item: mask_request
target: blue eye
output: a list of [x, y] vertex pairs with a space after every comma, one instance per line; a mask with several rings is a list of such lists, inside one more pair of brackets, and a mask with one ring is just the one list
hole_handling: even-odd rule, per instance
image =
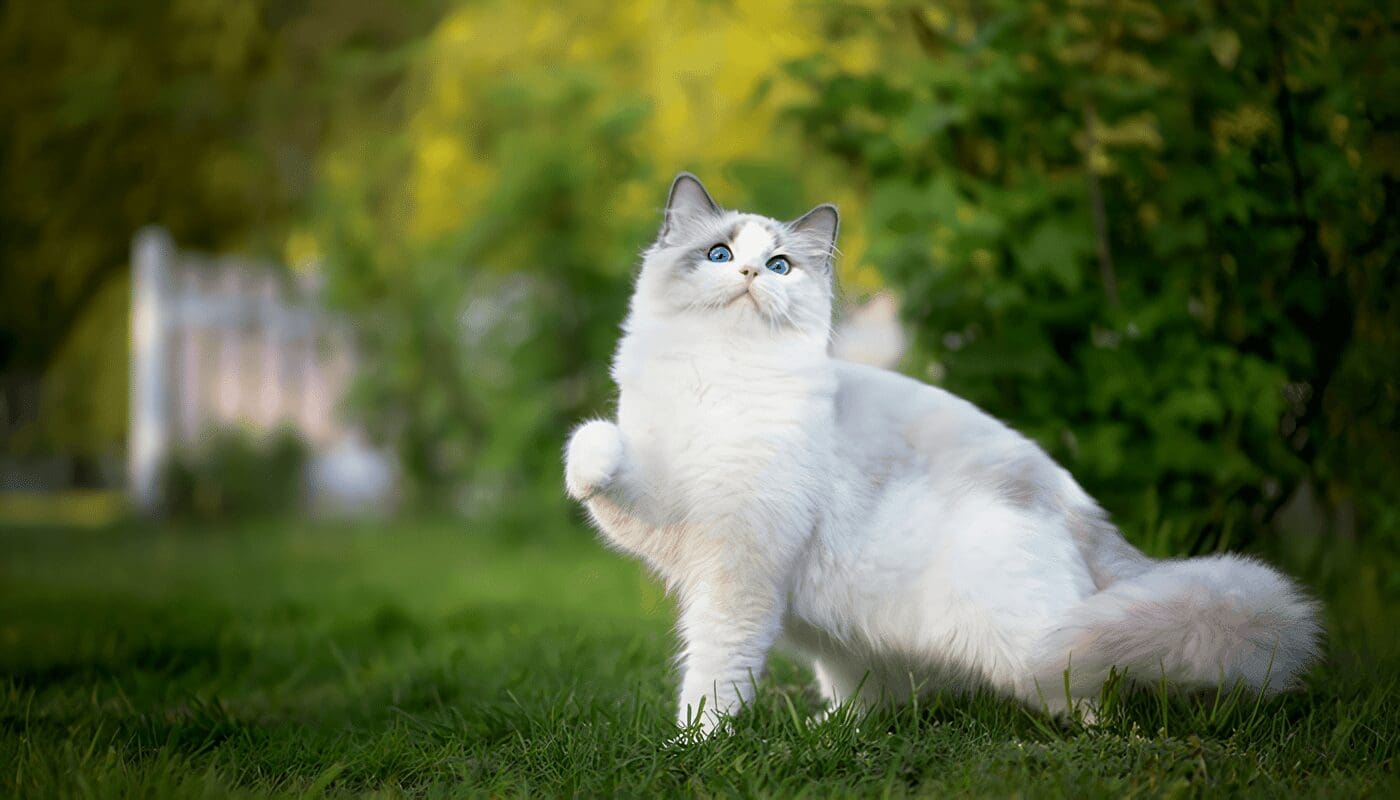
[[766, 263], [768, 269], [779, 275], [787, 275], [790, 271], [790, 265], [787, 259], [782, 256], [775, 256]]
[[733, 257], [730, 249], [726, 245], [719, 244], [712, 247], [708, 252], [707, 257], [709, 261], [717, 263], [723, 263], [731, 261]]

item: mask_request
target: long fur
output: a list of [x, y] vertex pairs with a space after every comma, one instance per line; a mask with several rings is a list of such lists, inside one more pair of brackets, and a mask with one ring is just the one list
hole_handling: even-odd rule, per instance
[[[712, 730], [750, 698], [772, 647], [782, 644], [811, 660], [826, 700], [861, 704], [905, 700], [913, 693], [985, 687], [1056, 712], [1094, 695], [1113, 666], [1142, 682], [1166, 679], [1185, 687], [1241, 683], [1260, 692], [1292, 687], [1317, 656], [1317, 608], [1291, 581], [1261, 563], [1232, 555], [1156, 563], [1131, 546], [1069, 474], [1031, 442], [957, 396], [883, 369], [830, 357], [835, 209], [824, 205], [789, 223], [720, 209], [694, 177], [682, 174], [673, 187], [660, 234], [644, 258], [611, 373], [619, 388], [617, 420], [593, 420], [576, 429], [567, 447], [565, 477], [568, 494], [584, 503], [608, 544], [649, 564], [679, 598], [682, 677], [677, 718]], [[732, 259], [710, 260], [715, 245], [724, 245]], [[781, 255], [792, 270], [770, 269]]]
[[1317, 656], [1317, 605], [1278, 572], [1255, 560], [1229, 553], [1192, 559], [1157, 562], [1140, 575], [1116, 583], [1088, 597], [1069, 614], [1066, 624], [1051, 632], [1040, 645], [1044, 658], [1040, 678], [1042, 689], [1063, 692], [1063, 671], [1068, 667], [1072, 695], [1093, 695], [1114, 667], [1141, 681], [1163, 678], [1180, 687], [1242, 686], [1256, 692], [1271, 693], [1289, 689]]

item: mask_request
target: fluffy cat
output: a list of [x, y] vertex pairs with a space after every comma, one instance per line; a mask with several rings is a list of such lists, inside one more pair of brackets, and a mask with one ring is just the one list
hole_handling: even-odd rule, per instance
[[679, 599], [683, 674], [677, 721], [711, 731], [751, 697], [771, 647], [780, 642], [811, 659], [823, 696], [831, 703], [909, 699], [913, 693], [986, 687], [1054, 713], [1096, 694], [1112, 666], [1143, 682], [1165, 678], [1184, 687], [1242, 684], [1260, 693], [1290, 687], [1317, 656], [1317, 607], [1289, 579], [1257, 561], [1233, 555], [1156, 562], [1132, 547], [1079, 485], [1038, 446], [960, 398], [892, 372], [837, 360], [829, 355], [837, 210], [824, 204], [791, 223], [719, 208], [696, 177], [682, 172], [672, 185], [658, 239], [646, 252], [611, 371], [620, 393], [616, 423], [597, 419], [575, 429], [566, 449], [566, 485], [613, 547], [640, 558], [659, 574]]

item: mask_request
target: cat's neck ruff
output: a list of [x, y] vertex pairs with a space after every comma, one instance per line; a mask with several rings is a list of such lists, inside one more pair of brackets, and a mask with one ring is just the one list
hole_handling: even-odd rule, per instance
[[625, 393], [629, 385], [651, 384], [678, 366], [693, 371], [706, 382], [725, 384], [733, 381], [770, 386], [777, 384], [801, 385], [810, 390], [834, 381], [824, 336], [791, 328], [774, 328], [753, 315], [725, 314], [709, 310], [660, 316], [635, 312], [628, 317], [613, 367], [614, 377]]

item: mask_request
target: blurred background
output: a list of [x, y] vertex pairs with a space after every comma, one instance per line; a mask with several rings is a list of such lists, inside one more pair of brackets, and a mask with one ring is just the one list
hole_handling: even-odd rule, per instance
[[[0, 4], [0, 735], [0, 796], [346, 795], [639, 796], [810, 794], [1060, 795], [1068, 785], [1107, 797], [1238, 790], [1258, 796], [1393, 796], [1400, 690], [1400, 13], [1374, 0], [930, 0], [521, 3], [502, 0], [14, 0]], [[826, 200], [840, 204], [843, 350], [960, 394], [1034, 438], [1106, 506], [1131, 541], [1157, 557], [1243, 549], [1281, 565], [1324, 601], [1329, 645], [1305, 690], [1265, 703], [1146, 701], [1120, 708], [1101, 732], [1063, 734], [1008, 703], [931, 704], [904, 734], [812, 739], [799, 717], [819, 704], [803, 667], [777, 656], [747, 735], [681, 754], [654, 746], [673, 737], [674, 608], [643, 568], [601, 547], [562, 490], [561, 453], [570, 426], [614, 411], [608, 367], [640, 254], [655, 236], [670, 179], [682, 168], [700, 174], [721, 204], [789, 219]]]
[[512, 521], [522, 537], [582, 526], [561, 492], [560, 445], [572, 422], [611, 410], [607, 367], [640, 251], [653, 236], [670, 176], [695, 170], [724, 204], [786, 218], [828, 200], [843, 209], [839, 276], [845, 303], [895, 315], [908, 343], [897, 368], [962, 395], [1035, 438], [1102, 500], [1133, 540], [1160, 556], [1245, 547], [1296, 550], [1304, 561], [1358, 546], [1392, 558], [1400, 537], [1400, 235], [1396, 14], [1371, 1], [1236, 2], [576, 2], [61, 2], [8, 2], [1, 13], [0, 154], [0, 519], [97, 525], [141, 515], [191, 520], [291, 514], [395, 514]]

